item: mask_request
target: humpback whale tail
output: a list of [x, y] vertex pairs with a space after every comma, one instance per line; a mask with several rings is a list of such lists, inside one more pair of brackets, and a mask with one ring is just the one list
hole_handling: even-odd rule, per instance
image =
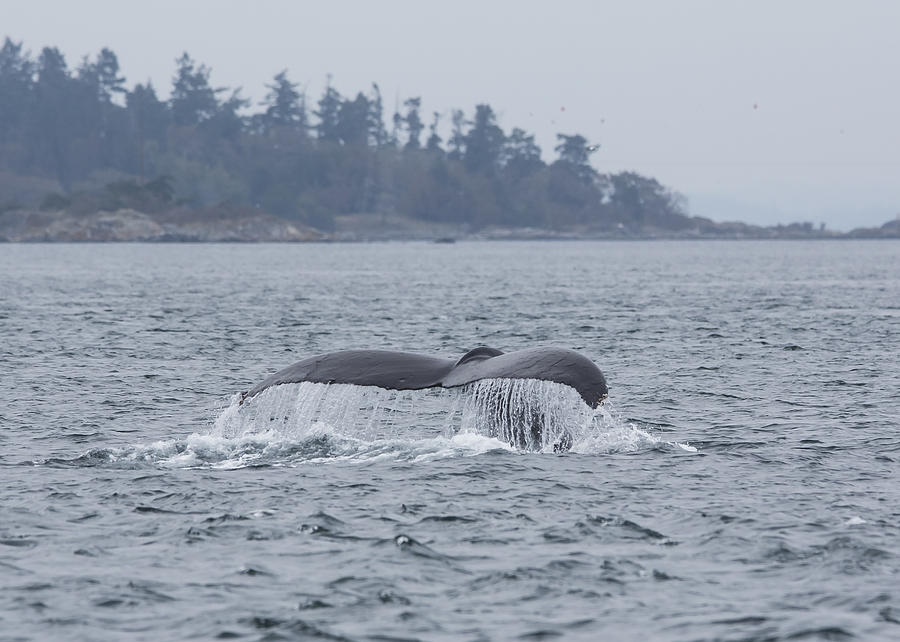
[[532, 450], [552, 444], [553, 450], [568, 450], [571, 446], [571, 436], [540, 403], [542, 389], [525, 382], [562, 384], [576, 391], [584, 403], [595, 409], [608, 395], [606, 380], [597, 366], [583, 355], [568, 349], [548, 347], [530, 348], [508, 353], [490, 347], [477, 347], [456, 360], [409, 353], [375, 350], [353, 350], [329, 353], [306, 358], [270, 376], [242, 396], [241, 404], [273, 386], [292, 383], [352, 384], [394, 390], [420, 390], [430, 388], [461, 388], [471, 396], [475, 413], [490, 434], [517, 447]]

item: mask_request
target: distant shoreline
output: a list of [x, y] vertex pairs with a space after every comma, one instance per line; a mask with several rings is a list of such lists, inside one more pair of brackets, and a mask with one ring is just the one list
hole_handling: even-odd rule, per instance
[[715, 222], [705, 218], [683, 216], [650, 223], [633, 222], [611, 226], [573, 225], [554, 229], [526, 226], [476, 226], [427, 221], [395, 215], [377, 214], [354, 214], [334, 217], [333, 228], [324, 230], [273, 215], [250, 206], [225, 203], [205, 208], [176, 207], [154, 212], [146, 212], [131, 208], [109, 210], [45, 209], [10, 209], [0, 213], [0, 242], [147, 242], [158, 243], [347, 242], [390, 242], [413, 241], [451, 244], [460, 241], [546, 241], [725, 240], [819, 240], [900, 239], [900, 219], [894, 219], [877, 228], [859, 228], [846, 232], [832, 231], [806, 223], [762, 227], [741, 222]]
[[[232, 239], [228, 240], [170, 239], [158, 240], [146, 239], [124, 240], [54, 240], [50, 239], [32, 240], [11, 240], [0, 238], [0, 245], [152, 245], [353, 245], [404, 244], [444, 245], [445, 243], [424, 239], [382, 239], [360, 240], [336, 239], [302, 240], [248, 240]], [[698, 242], [810, 242], [895, 241], [900, 240], [900, 236], [852, 236], [844, 234], [839, 236], [802, 238], [798, 237], [743, 237], [632, 237], [628, 238], [618, 237], [611, 238], [593, 237], [572, 238], [568, 237], [552, 238], [477, 238], [479, 237], [457, 239], [451, 244], [504, 243], [550, 243], [554, 242], [573, 243], [585, 242], [598, 243], [628, 243], [651, 242], [665, 243]]]

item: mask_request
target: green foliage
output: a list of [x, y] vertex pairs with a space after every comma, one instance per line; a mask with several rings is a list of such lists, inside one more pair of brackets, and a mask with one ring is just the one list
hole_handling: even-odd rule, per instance
[[175, 194], [172, 176], [162, 175], [144, 185], [144, 190], [162, 203], [170, 203], [174, 200]]
[[431, 152], [436, 153], [442, 152], [441, 146], [442, 139], [438, 133], [438, 128], [440, 123], [441, 115], [439, 112], [433, 112], [433, 119], [429, 129], [430, 134], [426, 144], [426, 149]]
[[465, 150], [465, 145], [466, 137], [464, 132], [464, 128], [466, 124], [464, 111], [457, 109], [452, 111], [451, 117], [452, 123], [452, 132], [449, 141], [449, 158], [453, 160], [462, 160]]
[[20, 202], [13, 200], [8, 200], [0, 203], [0, 214], [3, 214], [7, 212], [18, 210], [24, 208]]
[[[610, 204], [621, 220], [637, 229], [644, 227], [653, 227], [665, 229], [682, 229], [694, 224], [684, 214], [683, 198], [664, 187], [654, 179], [645, 177], [633, 172], [625, 172], [610, 176], [611, 189]], [[670, 214], [679, 215], [674, 217]]]
[[98, 189], [81, 189], [68, 195], [50, 193], [45, 197], [40, 206], [41, 211], [54, 211], [65, 210], [72, 214], [83, 215], [99, 211], [108, 211], [112, 212], [124, 209], [130, 209], [147, 213], [155, 213], [165, 211], [173, 205], [173, 189], [171, 177], [162, 176], [144, 185], [132, 179], [115, 180]]
[[369, 126], [370, 106], [368, 98], [360, 92], [353, 101], [345, 100], [341, 101], [338, 111], [337, 136], [340, 142], [347, 145], [364, 146], [368, 144], [369, 134]]
[[372, 82], [372, 95], [369, 101], [369, 111], [367, 117], [369, 136], [371, 143], [377, 148], [381, 148], [388, 144], [389, 138], [383, 119], [383, 101], [378, 83]]
[[214, 113], [200, 124], [199, 128], [205, 136], [209, 138], [213, 145], [222, 140], [235, 142], [245, 129], [245, 120], [238, 112], [249, 105], [249, 101], [240, 96], [240, 87], [232, 92], [228, 99], [222, 102]]
[[225, 201], [244, 203], [249, 202], [247, 186], [242, 178], [231, 173], [221, 165], [211, 165], [201, 160], [192, 159], [175, 153], [170, 152], [156, 156], [153, 160], [152, 166], [155, 173], [174, 177], [174, 191], [178, 196], [178, 201], [189, 206], [198, 207]]
[[[0, 48], [0, 188], [10, 175], [17, 190], [4, 192], [5, 200], [41, 201], [33, 192], [40, 185], [44, 208], [74, 211], [128, 208], [177, 216], [181, 206], [200, 208], [226, 202], [328, 230], [339, 216], [370, 214], [466, 225], [473, 229], [492, 226], [609, 230], [661, 227], [671, 229], [697, 224], [685, 216], [681, 198], [653, 180], [630, 172], [609, 176], [596, 173], [589, 160], [596, 148], [580, 135], [558, 134], [558, 159], [547, 166], [533, 135], [518, 127], [505, 134], [490, 104], [478, 104], [470, 116], [458, 109], [450, 112], [446, 144], [441, 136], [441, 114], [434, 111], [423, 146], [422, 97], [409, 97], [398, 105], [391, 132], [385, 126], [383, 97], [378, 85], [345, 99], [329, 81], [310, 119], [304, 94], [284, 70], [274, 76], [257, 113], [246, 114], [251, 104], [237, 91], [212, 86], [210, 69], [185, 53], [177, 59], [170, 101], [161, 101], [150, 82], [127, 86], [114, 52], [105, 48], [71, 72], [58, 48], [44, 48], [36, 59], [8, 37]], [[145, 183], [144, 176], [161, 177]]]
[[406, 109], [406, 113], [402, 120], [405, 126], [407, 133], [407, 141], [403, 149], [412, 151], [420, 149], [420, 136], [423, 129], [424, 125], [419, 115], [419, 110], [421, 106], [421, 97], [408, 98], [403, 104]]
[[22, 50], [22, 43], [15, 43], [7, 37], [0, 51], [0, 141], [7, 143], [20, 140], [29, 117], [29, 112], [33, 103], [33, 76], [35, 72], [34, 62]]
[[580, 135], [571, 135], [557, 134], [557, 138], [560, 142], [555, 149], [559, 154], [559, 159], [557, 163], [566, 168], [584, 182], [589, 183], [593, 182], [597, 175], [596, 171], [590, 166], [589, 159], [592, 149], [585, 138]]
[[53, 192], [46, 195], [40, 205], [40, 211], [53, 211], [62, 210], [68, 207], [71, 203], [71, 199], [65, 195]]
[[197, 66], [188, 53], [184, 52], [176, 61], [177, 68], [173, 83], [170, 105], [173, 120], [176, 125], [189, 127], [197, 125], [215, 115], [218, 110], [219, 104], [217, 95], [222, 89], [213, 89], [209, 83], [210, 69], [204, 65]]
[[153, 140], [161, 144], [165, 143], [171, 114], [165, 102], [159, 100], [151, 83], [144, 84], [138, 84], [126, 95], [126, 113], [130, 127], [129, 138], [139, 145], [148, 140]]
[[497, 125], [494, 113], [491, 107], [486, 104], [478, 104], [476, 108], [475, 118], [471, 128], [464, 138], [465, 152], [462, 159], [469, 171], [491, 174], [500, 166], [505, 141], [505, 137], [501, 128]]
[[124, 87], [125, 77], [119, 75], [119, 65], [117, 57], [110, 49], [103, 48], [93, 66], [94, 71], [96, 75], [101, 100], [111, 102], [115, 95], [127, 93]]
[[91, 62], [86, 56], [78, 70], [78, 78], [86, 85], [95, 91], [97, 98], [101, 104], [112, 102], [114, 97], [123, 94], [127, 91], [124, 86], [125, 78], [119, 75], [119, 65], [117, 57], [110, 49], [103, 48], [97, 57], [96, 62]]
[[534, 136], [528, 134], [520, 128], [514, 128], [505, 143], [504, 156], [504, 164], [510, 174], [517, 178], [524, 178], [533, 174], [543, 168], [544, 164], [541, 158], [541, 151], [534, 141]]
[[303, 131], [308, 127], [304, 96], [297, 91], [298, 85], [288, 80], [287, 75], [287, 70], [283, 70], [274, 77], [272, 84], [265, 85], [269, 91], [263, 104], [266, 108], [262, 118], [265, 131], [271, 131], [283, 128]]
[[321, 140], [336, 143], [340, 141], [340, 111], [342, 102], [342, 98], [338, 92], [331, 86], [329, 76], [329, 82], [322, 97], [318, 103], [318, 110], [314, 113], [320, 121], [316, 127], [318, 138]]

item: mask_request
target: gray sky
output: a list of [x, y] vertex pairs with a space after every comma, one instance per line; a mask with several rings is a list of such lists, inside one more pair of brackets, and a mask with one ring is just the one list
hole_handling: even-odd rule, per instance
[[517, 125], [536, 134], [546, 159], [554, 158], [555, 133], [580, 133], [603, 146], [593, 157], [598, 171], [634, 170], [652, 176], [688, 196], [691, 214], [766, 224], [806, 220], [840, 229], [884, 223], [900, 211], [900, 0], [679, 0], [579, 1], [419, 0], [221, 1], [0, 0], [0, 30], [36, 54], [46, 45], [61, 47], [71, 66], [106, 45], [117, 53], [129, 86], [151, 78], [160, 94], [167, 97], [177, 55], [184, 51], [211, 67], [214, 85], [244, 88], [244, 95], [261, 101], [266, 81], [285, 67], [292, 79], [307, 86], [310, 103], [317, 101], [329, 72], [338, 91], [349, 95], [379, 82], [389, 111], [397, 98], [421, 95], [427, 123], [431, 112], [462, 108], [470, 115], [476, 102], [490, 102], [506, 131]]

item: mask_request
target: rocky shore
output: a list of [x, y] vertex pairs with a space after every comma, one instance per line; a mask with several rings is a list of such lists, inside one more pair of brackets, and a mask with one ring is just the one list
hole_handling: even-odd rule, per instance
[[18, 242], [296, 242], [327, 240], [328, 236], [317, 230], [284, 220], [248, 207], [219, 207], [202, 210], [176, 209], [162, 213], [149, 214], [130, 209], [123, 209], [78, 215], [63, 210], [45, 211], [13, 210], [0, 214], [0, 240]]
[[282, 219], [248, 206], [219, 205], [207, 208], [177, 208], [149, 214], [128, 208], [88, 213], [74, 213], [67, 210], [40, 210], [14, 209], [0, 213], [0, 241], [13, 242], [315, 242], [328, 241], [351, 242], [389, 241], [520, 240], [567, 240], [590, 239], [628, 240], [645, 239], [900, 239], [900, 219], [892, 220], [877, 228], [858, 228], [845, 233], [821, 229], [806, 223], [765, 227], [736, 222], [719, 223], [696, 217], [689, 219], [693, 224], [672, 229], [648, 226], [602, 228], [590, 227], [556, 230], [522, 227], [489, 227], [476, 230], [464, 225], [433, 223], [391, 215], [361, 214], [335, 217], [334, 229], [327, 232]]

